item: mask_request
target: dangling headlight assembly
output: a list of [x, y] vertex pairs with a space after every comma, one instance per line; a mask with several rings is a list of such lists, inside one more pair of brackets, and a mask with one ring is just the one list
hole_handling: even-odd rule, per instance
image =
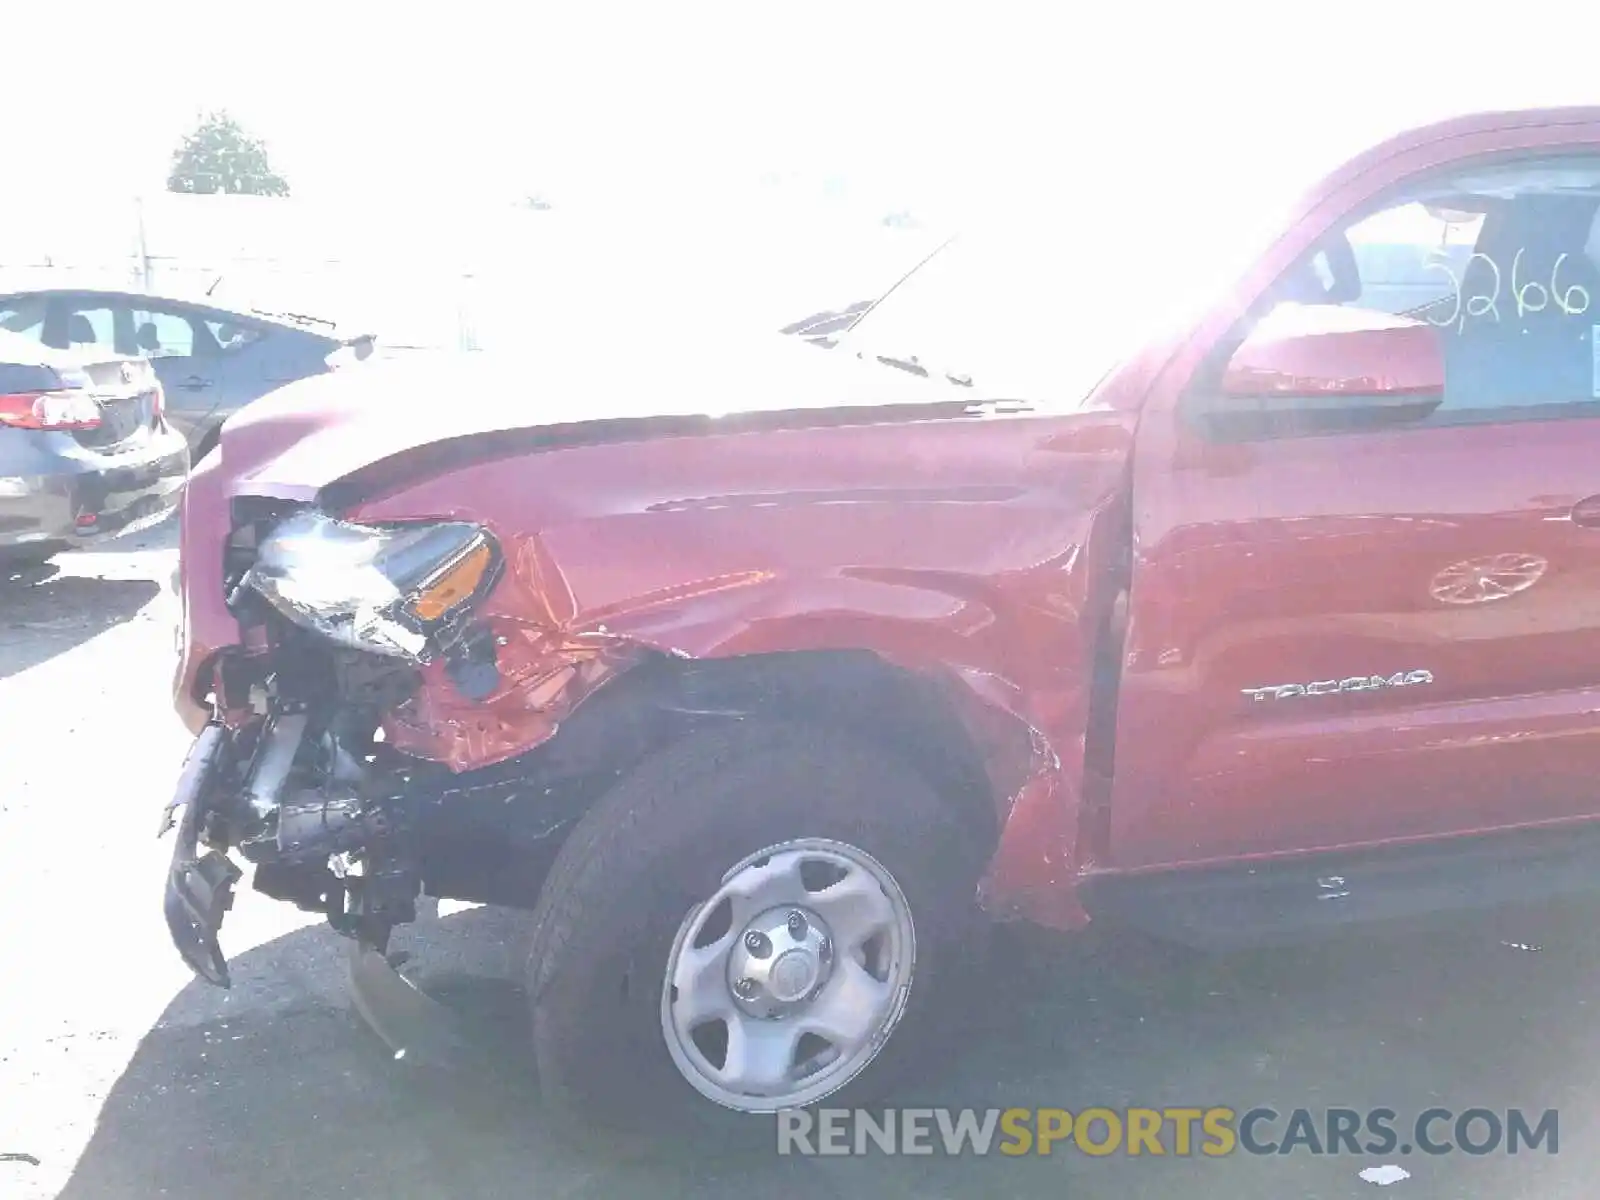
[[258, 594], [287, 619], [345, 646], [420, 663], [428, 661], [465, 613], [494, 586], [501, 567], [501, 554], [492, 536], [480, 526], [460, 521], [426, 522], [382, 527], [354, 524], [308, 509], [279, 522], [262, 539], [240, 586]]

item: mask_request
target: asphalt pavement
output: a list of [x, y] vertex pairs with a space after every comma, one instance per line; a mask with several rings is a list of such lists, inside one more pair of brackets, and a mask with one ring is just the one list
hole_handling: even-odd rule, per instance
[[341, 943], [307, 918], [245, 891], [224, 929], [237, 983], [226, 993], [193, 982], [168, 946], [158, 904], [169, 844], [155, 840], [156, 818], [188, 741], [166, 698], [174, 659], [173, 532], [166, 527], [104, 549], [60, 557], [50, 572], [0, 579], [0, 937], [0, 1199], [119, 1200], [314, 1197], [450, 1198], [819, 1198], [1173, 1197], [1278, 1200], [1288, 1197], [1589, 1197], [1598, 1162], [1596, 1079], [1600, 1065], [1600, 941], [1593, 907], [1576, 905], [1355, 937], [1280, 952], [1209, 958], [1108, 935], [1009, 948], [963, 1041], [901, 1105], [1107, 1107], [1392, 1108], [1405, 1119], [1430, 1107], [1559, 1110], [1559, 1153], [1405, 1155], [1090, 1156], [1061, 1145], [1050, 1156], [799, 1158], [685, 1145], [646, 1157], [571, 1147], [549, 1132], [525, 1058], [516, 915], [482, 908], [429, 917], [408, 936], [420, 984], [459, 1006], [498, 1064], [480, 1075], [431, 1072], [394, 1058], [354, 1015], [343, 993]]

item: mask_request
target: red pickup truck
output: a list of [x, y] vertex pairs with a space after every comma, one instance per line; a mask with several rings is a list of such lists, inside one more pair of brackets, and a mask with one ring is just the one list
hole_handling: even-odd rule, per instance
[[[733, 1120], [883, 1087], [949, 1015], [990, 919], [1021, 919], [1065, 931], [1103, 920], [1206, 946], [1257, 944], [1368, 920], [1549, 897], [1600, 879], [1600, 109], [1479, 115], [1415, 131], [1369, 150], [1315, 187], [1260, 253], [1181, 322], [1099, 369], [1116, 340], [1083, 334], [1107, 308], [1102, 284], [1078, 275], [1030, 294], [1026, 349], [1056, 377], [1032, 393], [994, 373], [945, 349], [879, 336], [964, 244], [948, 245], [825, 349], [774, 335], [770, 349], [702, 354], [693, 366], [631, 346], [542, 347], [536, 369], [407, 364], [296, 384], [234, 417], [188, 487], [183, 512], [178, 710], [196, 737], [164, 821], [178, 826], [165, 910], [178, 950], [205, 980], [229, 983], [217, 933], [246, 860], [257, 892], [322, 914], [351, 940], [358, 1004], [392, 1034], [407, 986], [384, 965], [390, 934], [427, 894], [530, 909], [529, 1002], [541, 1086], [566, 1111], [636, 1128], [695, 1113]], [[993, 312], [1016, 297], [956, 287], [956, 299]]]

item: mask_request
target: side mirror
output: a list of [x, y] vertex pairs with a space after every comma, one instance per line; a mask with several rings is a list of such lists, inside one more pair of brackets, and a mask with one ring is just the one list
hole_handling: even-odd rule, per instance
[[1235, 352], [1223, 375], [1219, 395], [1200, 407], [1209, 432], [1221, 438], [1251, 438], [1364, 430], [1423, 420], [1439, 406], [1444, 396], [1444, 362], [1437, 329], [1425, 321], [1339, 305], [1280, 305]]

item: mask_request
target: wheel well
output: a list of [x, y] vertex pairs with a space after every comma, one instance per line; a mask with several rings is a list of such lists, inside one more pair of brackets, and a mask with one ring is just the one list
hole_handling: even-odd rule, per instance
[[869, 651], [776, 654], [697, 663], [686, 679], [693, 700], [714, 710], [721, 706], [742, 715], [776, 717], [839, 729], [886, 752], [925, 777], [948, 802], [953, 815], [981, 839], [986, 854], [998, 834], [997, 808], [981, 754], [943, 687], [932, 677], [894, 666]]
[[759, 715], [837, 729], [868, 742], [922, 775], [947, 803], [976, 854], [986, 861], [1000, 834], [996, 800], [983, 757], [945, 688], [932, 676], [900, 668], [867, 651], [821, 651], [700, 660], [653, 656], [602, 688], [576, 709], [550, 741], [512, 762], [472, 774], [503, 783], [503, 788], [466, 775], [453, 780], [455, 797], [439, 804], [429, 834], [438, 851], [429, 855], [429, 892], [440, 896], [519, 906], [532, 904], [544, 874], [574, 822], [619, 778], [651, 754], [702, 728]]

